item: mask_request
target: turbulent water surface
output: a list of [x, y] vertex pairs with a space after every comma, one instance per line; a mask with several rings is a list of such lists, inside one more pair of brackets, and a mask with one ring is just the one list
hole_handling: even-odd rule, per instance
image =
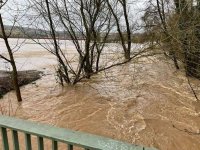
[[[30, 41], [25, 41], [25, 44], [15, 54], [17, 65], [19, 70], [36, 69], [46, 72], [44, 76], [34, 84], [30, 84], [21, 88], [24, 102], [18, 105], [13, 91], [5, 95], [0, 104], [2, 113], [10, 114], [23, 119], [44, 123], [75, 130], [87, 132], [112, 138], [128, 142], [157, 148], [161, 150], [200, 150], [200, 103], [195, 98], [188, 83], [187, 79], [182, 71], [176, 71], [170, 61], [161, 56], [143, 58], [121, 66], [115, 67], [109, 70], [102, 72], [95, 76], [90, 80], [85, 80], [75, 86], [67, 86], [63, 88], [56, 83], [56, 77], [54, 71], [56, 64], [56, 59], [41, 47]], [[68, 50], [68, 55], [72, 55], [74, 47], [68, 42], [62, 46]], [[200, 82], [194, 79], [190, 79], [195, 90], [198, 94], [198, 86]], [[1, 60], [0, 69], [9, 69], [9, 65]], [[0, 41], [0, 48], [5, 49], [2, 41]], [[14, 45], [17, 41], [13, 38], [10, 42]], [[113, 50], [117, 46], [112, 46], [107, 49]]]

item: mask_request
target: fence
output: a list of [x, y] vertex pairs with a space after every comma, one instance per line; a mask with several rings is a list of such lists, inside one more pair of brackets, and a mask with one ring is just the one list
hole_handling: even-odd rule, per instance
[[[153, 148], [146, 148], [142, 146], [139, 146], [126, 143], [103, 137], [90, 134], [64, 129], [46, 125], [31, 122], [22, 120], [21, 119], [11, 118], [13, 117], [0, 116], [0, 126], [2, 138], [3, 148], [5, 150], [9, 150], [9, 140], [12, 140], [13, 144], [14, 150], [18, 150], [20, 149], [18, 136], [18, 132], [20, 132], [24, 133], [25, 137], [25, 141], [24, 143], [26, 147], [26, 150], [30, 150], [32, 149], [32, 145], [31, 138], [32, 135], [37, 136], [38, 141], [37, 142], [38, 150], [44, 150], [44, 138], [50, 139], [52, 142], [52, 150], [58, 150], [58, 142], [60, 142], [66, 144], [66, 149], [71, 150], [73, 150], [73, 146], [77, 146], [86, 150], [156, 150]], [[8, 128], [12, 133], [12, 139], [8, 138], [7, 132]]]

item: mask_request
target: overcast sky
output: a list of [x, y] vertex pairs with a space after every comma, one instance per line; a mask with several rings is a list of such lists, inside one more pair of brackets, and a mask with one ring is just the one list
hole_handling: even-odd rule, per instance
[[[22, 15], [27, 14], [27, 10], [25, 8], [27, 7], [25, 7], [28, 1], [29, 0], [8, 0], [7, 4], [4, 6], [2, 10], [0, 10], [2, 14], [4, 20], [4, 24], [8, 25], [12, 25], [15, 16], [19, 16], [18, 19], [18, 21], [19, 19], [21, 24], [28, 23], [28, 22], [27, 18]], [[147, 0], [129, 0], [130, 12], [131, 21], [139, 20], [141, 17], [143, 13], [143, 11], [146, 6], [145, 5], [145, 1]]]

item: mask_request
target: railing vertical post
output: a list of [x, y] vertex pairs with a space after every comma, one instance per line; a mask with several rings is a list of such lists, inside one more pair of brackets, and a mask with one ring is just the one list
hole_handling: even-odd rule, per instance
[[19, 150], [19, 143], [18, 136], [18, 132], [14, 130], [12, 130], [13, 144], [13, 146], [14, 150]]
[[68, 145], [68, 150], [73, 150], [73, 145]]
[[38, 137], [38, 150], [44, 150], [44, 141], [42, 137]]
[[32, 150], [31, 139], [31, 135], [29, 134], [25, 134], [25, 138], [26, 150]]
[[9, 147], [8, 140], [7, 132], [6, 128], [1, 127], [1, 131], [3, 146], [3, 150], [9, 150]]
[[58, 145], [57, 141], [52, 141], [52, 150], [58, 150]]

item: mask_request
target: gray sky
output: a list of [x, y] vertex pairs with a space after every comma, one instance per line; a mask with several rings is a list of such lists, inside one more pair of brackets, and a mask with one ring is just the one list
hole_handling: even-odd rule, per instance
[[[19, 23], [23, 25], [27, 23], [28, 25], [29, 21], [26, 16], [25, 18], [24, 16], [25, 14], [30, 13], [30, 12], [25, 9], [27, 7], [25, 7], [28, 1], [29, 0], [8, 0], [7, 4], [5, 5], [1, 11], [4, 20], [4, 24], [8, 25], [12, 25], [15, 17], [18, 16], [18, 18], [16, 19], [20, 20]], [[140, 19], [143, 13], [142, 10], [144, 10], [145, 6], [145, 1], [147, 0], [129, 0], [130, 12], [130, 21], [135, 21]]]

